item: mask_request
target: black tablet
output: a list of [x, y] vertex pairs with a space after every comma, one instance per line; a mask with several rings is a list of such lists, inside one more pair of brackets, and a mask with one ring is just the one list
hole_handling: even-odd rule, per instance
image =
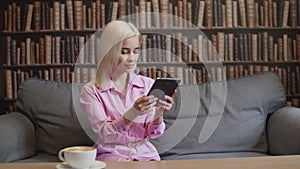
[[157, 79], [156, 79], [150, 90], [147, 95], [153, 95], [159, 99], [161, 100], [165, 100], [165, 95], [167, 95], [171, 96], [175, 91], [175, 90], [178, 86], [181, 81], [180, 79], [170, 78], [159, 78]]

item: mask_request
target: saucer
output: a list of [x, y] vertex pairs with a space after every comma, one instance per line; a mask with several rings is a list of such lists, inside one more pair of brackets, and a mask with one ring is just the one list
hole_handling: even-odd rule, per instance
[[[93, 165], [88, 168], [91, 169], [101, 169], [106, 167], [106, 163], [101, 161], [95, 161]], [[71, 165], [70, 167], [66, 162], [62, 162], [64, 163], [57, 164], [56, 168], [59, 169], [72, 169]]]

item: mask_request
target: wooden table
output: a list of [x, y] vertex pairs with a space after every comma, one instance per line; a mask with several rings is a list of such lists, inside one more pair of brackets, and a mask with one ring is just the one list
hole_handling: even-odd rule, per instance
[[[212, 159], [186, 160], [173, 160], [163, 161], [153, 162], [155, 161], [147, 162], [114, 162], [107, 163], [106, 169], [300, 169], [300, 155], [296, 155], [292, 156], [282, 156], [264, 157], [234, 158]], [[58, 163], [0, 163], [0, 169], [54, 169]]]

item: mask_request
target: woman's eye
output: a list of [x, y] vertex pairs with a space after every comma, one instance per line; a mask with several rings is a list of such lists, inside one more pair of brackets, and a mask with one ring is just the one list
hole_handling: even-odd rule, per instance
[[128, 54], [130, 52], [127, 50], [121, 50], [121, 54]]
[[135, 49], [134, 49], [133, 53], [136, 54], [137, 54], [141, 51], [140, 50], [139, 48]]

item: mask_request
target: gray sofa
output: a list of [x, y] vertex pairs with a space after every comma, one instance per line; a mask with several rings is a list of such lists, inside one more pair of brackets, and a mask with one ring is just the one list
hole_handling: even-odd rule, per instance
[[[276, 74], [271, 72], [266, 72], [258, 74], [227, 81], [208, 83], [197, 85], [181, 85], [176, 95], [174, 105], [171, 111], [164, 114], [167, 128], [163, 136], [152, 141], [157, 148], [163, 160], [182, 159], [215, 158], [259, 156], [294, 154], [300, 154], [300, 109], [291, 107], [285, 105], [286, 100], [283, 87], [280, 80]], [[58, 161], [57, 154], [61, 148], [74, 145], [93, 145], [94, 136], [90, 135], [89, 128], [85, 126], [86, 120], [82, 120], [82, 113], [78, 107], [78, 97], [82, 84], [73, 84], [33, 79], [29, 79], [20, 84], [17, 102], [18, 111], [0, 116], [0, 162], [43, 162]]]

